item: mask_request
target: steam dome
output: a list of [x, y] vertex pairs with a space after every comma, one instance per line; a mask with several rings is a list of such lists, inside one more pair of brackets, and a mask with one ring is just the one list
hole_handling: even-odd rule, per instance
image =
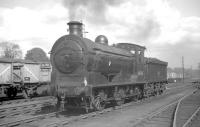
[[103, 35], [100, 35], [96, 37], [95, 41], [96, 43], [100, 43], [103, 44], [108, 45], [108, 41], [107, 37]]

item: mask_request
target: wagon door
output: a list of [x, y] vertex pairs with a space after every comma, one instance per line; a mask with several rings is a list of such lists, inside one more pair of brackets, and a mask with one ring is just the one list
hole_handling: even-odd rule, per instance
[[50, 83], [51, 75], [51, 67], [50, 63], [42, 63], [40, 66], [40, 82], [46, 84], [46, 83]]
[[12, 72], [12, 80], [14, 84], [21, 84], [23, 81], [23, 72], [22, 74], [23, 64], [21, 63], [12, 63], [13, 66], [11, 67], [13, 67]]
[[24, 66], [24, 74], [23, 72], [24, 76], [24, 83], [27, 85], [35, 85], [39, 84], [40, 80], [39, 81], [40, 73], [39, 75], [40, 71], [40, 65], [37, 63], [26, 63]]
[[7, 85], [12, 84], [11, 73], [11, 63], [0, 63], [0, 85], [2, 85], [9, 84]]

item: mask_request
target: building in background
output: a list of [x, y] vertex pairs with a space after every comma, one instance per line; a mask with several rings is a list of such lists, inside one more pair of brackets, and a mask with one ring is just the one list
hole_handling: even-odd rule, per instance
[[[183, 72], [182, 68], [175, 68], [171, 69], [173, 68], [168, 68], [167, 73], [168, 82], [182, 82], [183, 80]], [[185, 70], [184, 68], [184, 79], [187, 83], [188, 82], [195, 80], [200, 79], [200, 75], [199, 71], [200, 73], [199, 69], [186, 68]]]

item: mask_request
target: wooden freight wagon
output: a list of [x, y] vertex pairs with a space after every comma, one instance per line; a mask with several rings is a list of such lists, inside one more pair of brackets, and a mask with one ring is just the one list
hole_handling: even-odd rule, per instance
[[0, 58], [0, 97], [7, 96], [11, 98], [15, 97], [16, 96], [18, 92], [22, 92], [23, 90], [28, 96], [32, 91], [38, 89], [36, 88], [42, 85], [48, 85], [50, 82], [51, 71], [51, 67], [50, 63], [46, 62], [35, 62], [27, 60], [18, 59], [14, 59]]

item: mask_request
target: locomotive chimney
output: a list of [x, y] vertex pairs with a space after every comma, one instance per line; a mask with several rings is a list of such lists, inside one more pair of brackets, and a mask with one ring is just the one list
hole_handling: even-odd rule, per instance
[[71, 22], [67, 23], [69, 26], [69, 34], [71, 35], [75, 35], [81, 37], [83, 37], [83, 27], [82, 29], [83, 24], [81, 22], [77, 21], [69, 21]]

